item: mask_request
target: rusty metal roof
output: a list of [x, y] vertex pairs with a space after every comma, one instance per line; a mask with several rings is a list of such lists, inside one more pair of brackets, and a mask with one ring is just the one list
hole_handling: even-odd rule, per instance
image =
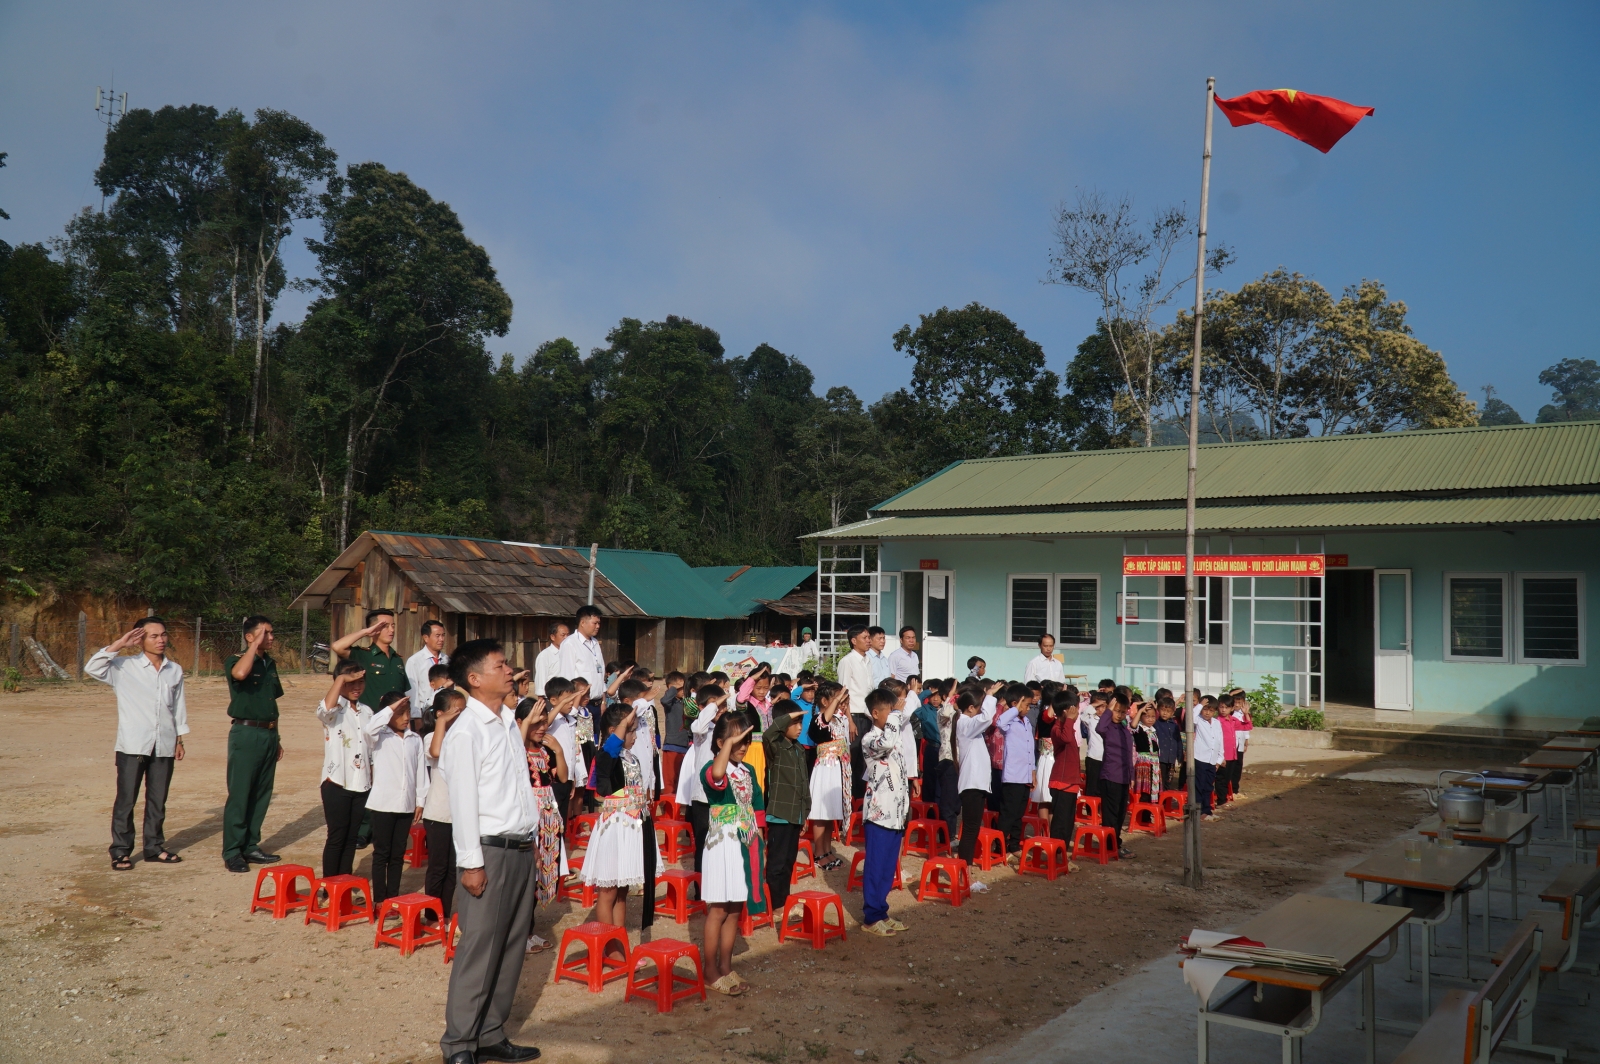
[[[578, 549], [482, 539], [367, 531], [355, 540], [291, 604], [324, 608], [329, 594], [375, 549], [380, 550], [429, 602], [449, 612], [493, 616], [571, 617], [587, 600], [589, 575], [587, 553]], [[595, 572], [594, 602], [607, 617], [642, 617], [646, 614], [601, 573]]]

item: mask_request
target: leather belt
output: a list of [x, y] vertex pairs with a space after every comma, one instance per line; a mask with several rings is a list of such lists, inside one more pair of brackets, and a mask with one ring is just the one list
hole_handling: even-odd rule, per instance
[[277, 730], [277, 720], [267, 721], [235, 718], [231, 718], [234, 725], [257, 728], [267, 730]]
[[480, 836], [480, 845], [515, 851], [529, 851], [532, 847], [532, 839], [521, 839], [495, 835]]

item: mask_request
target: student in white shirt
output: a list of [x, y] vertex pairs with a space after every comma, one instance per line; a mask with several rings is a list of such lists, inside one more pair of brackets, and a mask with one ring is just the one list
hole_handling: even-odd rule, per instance
[[[419, 731], [426, 743], [429, 784], [423, 804], [422, 823], [427, 834], [428, 863], [424, 883], [424, 893], [440, 899], [445, 920], [451, 916], [456, 878], [448, 786], [439, 763], [443, 738], [466, 704], [466, 695], [450, 686], [436, 694], [433, 703], [422, 719]], [[425, 914], [424, 919], [428, 920], [432, 914]]]
[[1096, 727], [1100, 714], [1109, 712], [1108, 697], [1105, 692], [1097, 690], [1090, 693], [1088, 710], [1080, 708], [1079, 727], [1081, 736], [1086, 735], [1083, 794], [1099, 794], [1099, 776], [1104, 753], [1104, 741]]
[[656, 689], [652, 682], [631, 677], [618, 686], [618, 699], [631, 705], [636, 711], [635, 739], [631, 748], [640, 765], [641, 783], [646, 794], [654, 797], [657, 777], [658, 733], [655, 702], [652, 697]]
[[394, 712], [390, 707], [376, 714], [359, 700], [364, 689], [365, 669], [349, 659], [340, 662], [329, 690], [315, 711], [325, 731], [325, 753], [320, 792], [328, 831], [322, 858], [322, 877], [352, 874], [358, 827], [364, 814], [372, 782], [371, 746], [373, 734], [387, 726]]
[[545, 696], [550, 703], [552, 715], [546, 734], [560, 745], [568, 768], [568, 779], [552, 785], [564, 822], [570, 814], [574, 790], [581, 790], [587, 778], [587, 766], [581, 750], [574, 710], [578, 703], [577, 686], [570, 680], [556, 675], [547, 682]]
[[536, 656], [534, 669], [533, 692], [534, 696], [545, 696], [548, 681], [557, 676], [565, 675], [560, 670], [560, 647], [570, 634], [570, 627], [561, 621], [550, 623], [548, 631], [548, 645]]
[[1040, 653], [1029, 660], [1025, 668], [1024, 683], [1053, 681], [1065, 685], [1064, 665], [1054, 657], [1056, 641], [1052, 634], [1046, 633], [1040, 637], [1038, 644]]
[[715, 683], [708, 683], [699, 688], [696, 696], [699, 712], [689, 725], [693, 743], [680, 768], [678, 786], [675, 798], [681, 809], [685, 810], [695, 838], [695, 872], [702, 872], [705, 842], [709, 831], [709, 805], [701, 777], [702, 770], [714, 760], [713, 740], [716, 721], [726, 711], [730, 700], [725, 688]]
[[366, 805], [373, 826], [373, 861], [370, 879], [374, 906], [398, 894], [412, 825], [421, 819], [429, 785], [425, 745], [419, 735], [410, 729], [410, 716], [399, 703], [406, 701], [406, 696], [389, 691], [380, 700], [380, 709], [389, 709], [393, 715], [386, 726], [372, 733], [372, 783]]
[[590, 691], [596, 695], [606, 690], [606, 666], [603, 649], [597, 637], [601, 627], [601, 613], [597, 607], [586, 605], [577, 610], [574, 631], [561, 642], [559, 653], [559, 667], [555, 673], [572, 681], [582, 677], [588, 681]]
[[1202, 703], [1200, 715], [1194, 722], [1195, 787], [1201, 802], [1203, 818], [1207, 820], [1217, 820], [1213, 808], [1216, 774], [1225, 763], [1223, 730], [1215, 702], [1208, 700]]
[[438, 620], [429, 620], [422, 623], [420, 632], [423, 646], [406, 660], [405, 669], [409, 683], [409, 697], [410, 717], [418, 719], [430, 704], [435, 687], [430, 682], [429, 674], [434, 665], [448, 665], [449, 657], [443, 650], [446, 637], [446, 627]]
[[[176, 760], [184, 759], [183, 735], [188, 733], [182, 667], [166, 656], [168, 638], [165, 621], [152, 615], [137, 621], [131, 630], [92, 656], [84, 665], [84, 673], [113, 687], [117, 698], [118, 724], [115, 748], [116, 784], [110, 852], [113, 870], [131, 870], [134, 841], [133, 812], [142, 782], [145, 795], [143, 826], [145, 862], [168, 864], [181, 863], [182, 858], [165, 848], [164, 831], [165, 806]], [[121, 650], [137, 646], [140, 654], [121, 658]]]
[[957, 696], [956, 704], [959, 714], [954, 723], [954, 743], [958, 774], [957, 788], [961, 796], [961, 811], [962, 832], [958, 851], [961, 858], [971, 865], [975, 857], [978, 834], [983, 825], [983, 818], [991, 788], [992, 768], [989, 751], [984, 738], [985, 732], [995, 719], [998, 702], [991, 697], [983, 699], [975, 689], [967, 688]]

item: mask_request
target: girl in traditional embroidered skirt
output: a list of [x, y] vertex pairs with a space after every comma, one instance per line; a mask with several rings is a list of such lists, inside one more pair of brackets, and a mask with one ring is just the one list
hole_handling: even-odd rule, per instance
[[539, 824], [534, 835], [534, 878], [535, 904], [531, 913], [526, 953], [539, 953], [551, 948], [551, 943], [534, 933], [534, 921], [539, 905], [549, 903], [556, 895], [561, 878], [568, 873], [563, 837], [563, 820], [553, 784], [568, 782], [569, 772], [560, 743], [548, 736], [548, 728], [555, 715], [553, 705], [543, 697], [522, 699], [516, 710], [521, 722], [532, 787], [539, 814]]
[[750, 767], [743, 762], [754, 730], [742, 714], [733, 713], [719, 718], [714, 732], [715, 760], [702, 770], [701, 781], [710, 805], [710, 826], [703, 860], [702, 898], [707, 904], [704, 938], [709, 986], [728, 996], [742, 996], [748, 984], [732, 970], [731, 963], [741, 908], [756, 916], [767, 911], [764, 854], [757, 816], [764, 808], [762, 790]]
[[[600, 731], [607, 736], [595, 755], [592, 785], [600, 804], [599, 820], [590, 837], [581, 874], [583, 882], [599, 889], [595, 918], [598, 922], [625, 927], [627, 890], [645, 883], [644, 845], [656, 846], [653, 833], [646, 839], [644, 819], [649, 799], [643, 785], [642, 769], [631, 748], [637, 733], [636, 711], [624, 702], [609, 707], [601, 718]], [[608, 948], [621, 953], [620, 945], [613, 943]]]
[[843, 712], [846, 691], [840, 684], [823, 680], [817, 687], [816, 704], [810, 727], [810, 736], [815, 745], [816, 757], [810, 778], [811, 808], [808, 819], [812, 821], [813, 849], [819, 869], [829, 871], [840, 867], [844, 861], [833, 852], [832, 840], [833, 822], [846, 820], [849, 814], [846, 798], [850, 790], [850, 743], [855, 737], [853, 724], [848, 713]]

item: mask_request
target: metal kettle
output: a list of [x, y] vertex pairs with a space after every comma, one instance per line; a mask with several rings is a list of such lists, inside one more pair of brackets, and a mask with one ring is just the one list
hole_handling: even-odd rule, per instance
[[1480, 826], [1484, 820], [1486, 804], [1481, 782], [1479, 790], [1475, 791], [1459, 782], [1444, 789], [1432, 800], [1437, 809], [1442, 822], [1459, 826]]

